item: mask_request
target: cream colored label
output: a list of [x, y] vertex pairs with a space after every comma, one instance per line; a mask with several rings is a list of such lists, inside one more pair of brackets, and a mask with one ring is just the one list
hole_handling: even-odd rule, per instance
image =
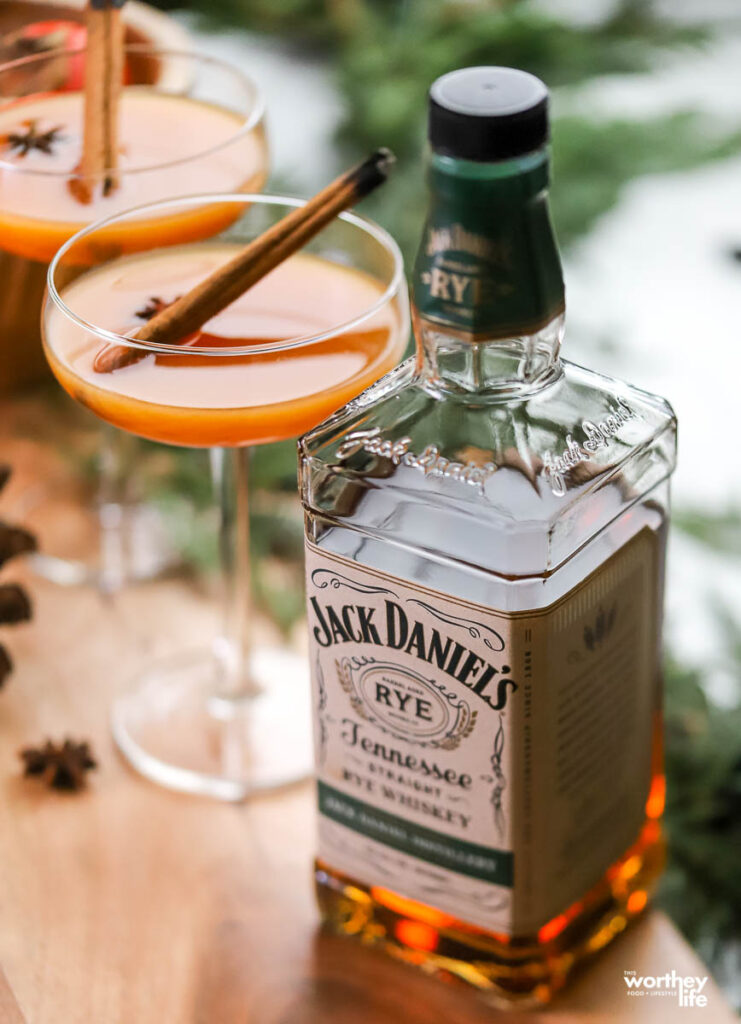
[[392, 577], [307, 544], [307, 584], [320, 816], [320, 857], [337, 870], [365, 884], [383, 886], [476, 925], [507, 934], [530, 935], [585, 894], [639, 835], [648, 792], [656, 675], [655, 629], [656, 541], [645, 529], [577, 588], [551, 607], [531, 613], [506, 614]]

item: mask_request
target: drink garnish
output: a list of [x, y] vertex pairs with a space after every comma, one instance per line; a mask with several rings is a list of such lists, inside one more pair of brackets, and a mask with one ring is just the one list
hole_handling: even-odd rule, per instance
[[18, 753], [24, 764], [24, 776], [29, 777], [40, 777], [52, 788], [73, 791], [81, 790], [85, 785], [87, 772], [98, 767], [88, 741], [76, 742], [68, 738], [59, 744], [47, 739], [43, 746], [24, 748]]
[[179, 295], [176, 299], [166, 301], [160, 297], [150, 297], [146, 305], [134, 313], [136, 317], [146, 321], [150, 321], [155, 316], [167, 309], [176, 301], [181, 297]]
[[[388, 149], [379, 149], [364, 161], [340, 176], [304, 204], [293, 210], [187, 293], [155, 315], [133, 335], [132, 340], [160, 345], [178, 345], [192, 335], [281, 263], [300, 249], [340, 213], [353, 205], [385, 181], [395, 158]], [[93, 361], [93, 370], [98, 373], [111, 372], [139, 362], [154, 350], [122, 345], [107, 345], [98, 352]]]
[[[47, 61], [31, 61], [17, 66], [12, 72], [14, 95], [26, 95], [49, 91], [77, 90], [81, 88], [84, 74], [84, 50], [86, 43], [86, 31], [84, 25], [74, 21], [62, 19], [47, 19], [37, 22], [27, 23], [17, 30], [3, 35], [0, 39], [0, 54], [3, 64], [26, 57], [50, 55]], [[20, 88], [16, 91], [16, 79]]]
[[22, 121], [22, 130], [12, 131], [3, 137], [4, 144], [11, 152], [16, 151], [18, 156], [24, 157], [33, 149], [49, 155], [53, 154], [54, 145], [64, 137], [60, 134], [63, 127], [57, 126], [42, 132], [38, 128], [38, 119], [32, 118]]
[[91, 202], [96, 181], [101, 180], [103, 196], [107, 196], [118, 187], [119, 127], [119, 101], [123, 83], [124, 63], [124, 30], [120, 9], [124, 0], [89, 0], [86, 10], [87, 42], [85, 74], [84, 127], [82, 159], [69, 181], [69, 189], [79, 202], [87, 204]]

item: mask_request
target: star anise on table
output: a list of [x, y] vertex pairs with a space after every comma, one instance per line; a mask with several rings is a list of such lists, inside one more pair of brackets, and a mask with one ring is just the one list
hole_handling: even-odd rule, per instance
[[16, 151], [19, 156], [24, 157], [32, 150], [36, 149], [51, 156], [55, 143], [61, 140], [61, 126], [57, 126], [42, 132], [38, 130], [38, 121], [34, 119], [28, 119], [23, 122], [24, 131], [14, 131], [3, 136], [2, 141], [11, 152]]
[[72, 791], [78, 791], [86, 785], [86, 772], [98, 767], [87, 741], [76, 742], [66, 738], [60, 745], [48, 740], [40, 747], [30, 747], [20, 750], [19, 755], [24, 764], [24, 776], [29, 777], [39, 777], [51, 788]]
[[150, 297], [146, 306], [136, 312], [135, 316], [140, 319], [147, 321], [151, 320], [155, 316], [171, 306], [179, 297], [174, 300], [166, 301], [160, 297]]

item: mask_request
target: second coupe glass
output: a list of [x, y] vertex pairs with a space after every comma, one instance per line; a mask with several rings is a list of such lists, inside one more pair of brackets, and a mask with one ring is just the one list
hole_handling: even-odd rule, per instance
[[[170, 787], [233, 800], [304, 777], [312, 770], [308, 672], [304, 659], [284, 649], [265, 649], [253, 644], [249, 590], [248, 459], [250, 446], [296, 436], [315, 425], [397, 364], [405, 348], [409, 330], [407, 294], [400, 251], [387, 233], [363, 218], [347, 212], [184, 343], [160, 346], [133, 341], [137, 311], [150, 302], [169, 303], [188, 290], [302, 201], [270, 196], [233, 194], [193, 197], [142, 207], [84, 229], [63, 246], [51, 266], [43, 326], [46, 353], [55, 375], [70, 394], [105, 421], [128, 432], [171, 444], [213, 448], [221, 499], [221, 552], [226, 608], [224, 631], [213, 651], [180, 655], [149, 665], [113, 709], [113, 731], [119, 747], [140, 772]], [[112, 237], [124, 237], [143, 221], [213, 217], [219, 212], [229, 225], [205, 242], [176, 243], [164, 233], [123, 256], [105, 243]], [[140, 349], [136, 363], [108, 373], [95, 372], [93, 361], [102, 347], [112, 344]]]

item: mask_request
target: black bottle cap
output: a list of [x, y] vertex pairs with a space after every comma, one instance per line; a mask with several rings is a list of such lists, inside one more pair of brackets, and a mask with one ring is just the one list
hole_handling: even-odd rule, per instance
[[508, 159], [537, 150], [547, 142], [549, 135], [548, 110], [548, 90], [542, 81], [533, 75], [517, 69], [496, 66], [463, 68], [444, 75], [434, 82], [429, 92], [429, 138], [432, 149], [437, 153], [466, 160], [486, 162]]

